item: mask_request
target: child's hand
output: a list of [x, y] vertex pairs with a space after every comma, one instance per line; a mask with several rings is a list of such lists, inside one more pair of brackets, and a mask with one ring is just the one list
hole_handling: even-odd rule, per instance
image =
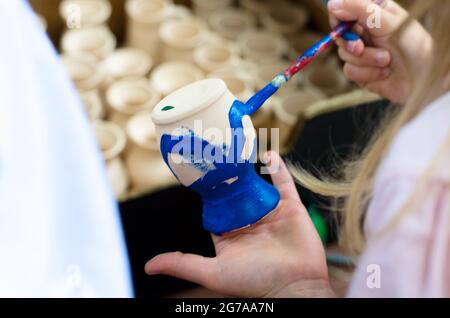
[[213, 258], [208, 258], [196, 255], [178, 253], [168, 253], [157, 256], [148, 262], [145, 267], [146, 274], [166, 274], [194, 282], [220, 293], [232, 296], [259, 297], [317, 296], [322, 297], [333, 296], [328, 283], [328, 275], [323, 246], [306, 210], [299, 197], [292, 178], [278, 154], [272, 152], [268, 154], [271, 163], [279, 163], [280, 170], [272, 175], [273, 182], [281, 194], [281, 200], [276, 210], [254, 225], [248, 228], [221, 236], [213, 236], [217, 256]]
[[[408, 16], [407, 12], [392, 0], [384, 0], [377, 13], [372, 9], [376, 7], [371, 0], [331, 0], [327, 3], [330, 14], [330, 20], [333, 28], [339, 21], [358, 21], [353, 31], [364, 40], [348, 41], [341, 39], [337, 41], [340, 57], [345, 61], [344, 72], [349, 79], [366, 88], [387, 98], [392, 101], [404, 103], [411, 92], [411, 76], [408, 72], [408, 65], [414, 65], [414, 73], [420, 75], [429, 62], [432, 45], [432, 39], [425, 29], [416, 21], [412, 22], [405, 30], [400, 37], [394, 38], [396, 32]], [[378, 13], [380, 25], [375, 25]]]

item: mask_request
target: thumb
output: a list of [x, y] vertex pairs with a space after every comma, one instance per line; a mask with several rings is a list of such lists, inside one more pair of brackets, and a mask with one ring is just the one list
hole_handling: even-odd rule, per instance
[[270, 151], [265, 154], [265, 160], [266, 166], [268, 170], [271, 174], [272, 181], [274, 186], [280, 192], [281, 199], [286, 200], [290, 200], [301, 201], [297, 191], [295, 184], [291, 175], [285, 164], [279, 154], [273, 151]]
[[145, 268], [145, 272], [149, 275], [163, 274], [175, 277], [196, 283], [207, 287], [213, 285], [214, 282], [217, 282], [217, 267], [214, 259], [192, 254], [184, 254], [180, 252], [173, 252], [158, 255], [146, 263]]
[[[407, 12], [390, 8], [388, 7], [393, 6], [390, 0], [374, 1], [376, 0], [330, 0], [328, 3], [328, 10], [336, 19], [343, 21], [356, 21], [367, 30], [368, 30], [371, 35], [378, 37], [390, 35], [403, 23], [407, 16]], [[382, 3], [379, 5], [375, 4], [377, 3]]]

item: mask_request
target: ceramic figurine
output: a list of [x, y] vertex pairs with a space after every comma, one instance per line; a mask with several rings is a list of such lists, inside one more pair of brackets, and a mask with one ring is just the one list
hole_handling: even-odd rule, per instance
[[152, 118], [156, 126], [157, 140], [164, 160], [181, 184], [199, 193], [203, 199], [203, 224], [205, 229], [215, 234], [220, 234], [242, 228], [253, 224], [275, 209], [279, 201], [279, 193], [274, 187], [257, 175], [254, 166], [256, 154], [256, 134], [249, 116], [258, 109], [254, 104], [243, 104], [227, 88], [225, 82], [219, 79], [208, 79], [191, 84], [176, 91], [165, 98], [153, 109]]

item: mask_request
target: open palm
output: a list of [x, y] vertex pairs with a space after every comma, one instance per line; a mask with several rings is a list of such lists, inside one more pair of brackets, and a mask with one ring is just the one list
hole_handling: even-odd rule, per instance
[[219, 236], [213, 236], [216, 252], [216, 257], [212, 258], [177, 252], [158, 255], [146, 264], [145, 271], [149, 274], [166, 274], [194, 282], [220, 293], [233, 296], [256, 297], [267, 297], [329, 295], [328, 277], [324, 250], [319, 237], [298, 195], [292, 178], [278, 154], [271, 152], [269, 157], [273, 166], [279, 166], [278, 171], [271, 175], [275, 186], [280, 192], [281, 200], [276, 209], [265, 218], [254, 225], [245, 229]]

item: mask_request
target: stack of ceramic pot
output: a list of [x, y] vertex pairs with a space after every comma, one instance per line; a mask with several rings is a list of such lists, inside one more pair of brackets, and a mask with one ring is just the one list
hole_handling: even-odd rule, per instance
[[125, 196], [129, 187], [130, 182], [128, 173], [125, 167], [122, 157], [124, 151], [127, 143], [127, 138], [123, 130], [117, 125], [111, 122], [101, 121], [97, 121], [92, 124], [99, 146], [104, 158], [106, 170], [113, 190], [117, 198], [121, 198]]
[[132, 189], [137, 193], [142, 193], [157, 190], [177, 183], [177, 181], [168, 167], [163, 160], [159, 148], [155, 131], [155, 127], [152, 121], [149, 111], [145, 111], [135, 115], [128, 121], [126, 130], [129, 137], [130, 143], [125, 158], [126, 166], [130, 176]]
[[115, 50], [117, 40], [107, 25], [108, 19], [110, 18], [112, 10], [111, 3], [107, 0], [63, 0], [60, 5], [60, 12], [61, 16], [65, 22], [66, 28], [61, 41], [61, 49], [65, 54], [81, 53], [89, 53], [97, 57], [99, 61], [105, 58]]
[[165, 0], [125, 0], [125, 8], [128, 21], [127, 22], [126, 43], [129, 46], [141, 49], [147, 52], [155, 62], [160, 62], [161, 48], [160, 27], [167, 21], [180, 19], [189, 16], [190, 12], [184, 7], [174, 5], [171, 1]]
[[102, 84], [104, 80], [104, 73], [97, 61], [96, 57], [87, 53], [77, 53], [79, 54], [67, 55], [63, 55], [62, 58], [63, 63], [79, 94], [91, 121], [98, 120], [104, 118], [106, 111], [103, 102], [102, 103], [101, 90]]
[[[116, 40], [107, 23], [111, 15], [111, 6], [108, 0], [63, 0], [60, 6], [60, 12], [66, 23], [66, 31], [61, 41], [64, 63], [79, 92], [89, 118], [94, 124], [113, 187], [118, 197], [135, 193], [150, 192], [172, 184], [174, 180], [160, 158], [154, 138], [154, 127], [149, 115], [155, 105], [163, 98], [182, 87], [205, 78], [221, 78], [237, 98], [245, 102], [257, 91], [264, 87], [278, 73], [286, 68], [294, 59], [317, 41], [323, 35], [307, 28], [310, 13], [303, 7], [286, 0], [192, 0], [192, 11], [186, 7], [176, 5], [170, 0], [127, 0], [122, 3], [127, 22], [122, 28], [125, 34], [125, 47], [116, 48]], [[305, 109], [318, 101], [347, 91], [350, 87], [332, 53], [325, 53], [318, 63], [314, 63], [282, 87], [252, 118], [255, 128], [267, 128], [269, 137], [271, 128], [278, 128], [279, 144], [282, 151], [286, 149]]]

